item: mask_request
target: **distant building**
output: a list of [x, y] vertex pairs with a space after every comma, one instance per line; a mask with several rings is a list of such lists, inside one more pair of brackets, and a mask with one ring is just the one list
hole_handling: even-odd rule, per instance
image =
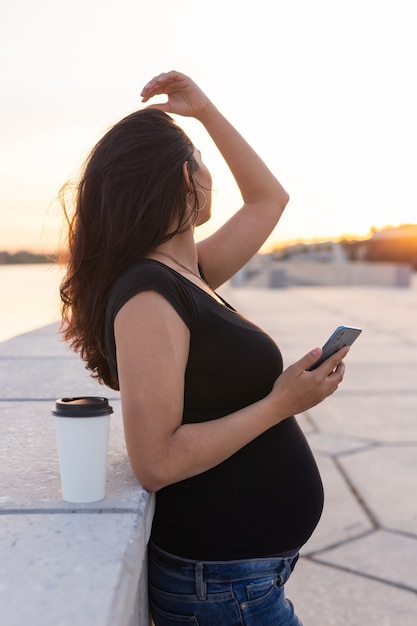
[[343, 246], [339, 243], [330, 241], [308, 244], [300, 243], [284, 247], [280, 250], [277, 250], [272, 253], [273, 260], [308, 262], [331, 263], [338, 263], [347, 261], [348, 259], [346, 252]]
[[417, 270], [417, 225], [404, 225], [394, 228], [389, 228], [378, 231], [374, 231], [371, 238], [363, 241], [344, 242], [343, 245], [348, 258], [353, 261], [380, 262], [403, 263], [411, 265], [414, 270]]

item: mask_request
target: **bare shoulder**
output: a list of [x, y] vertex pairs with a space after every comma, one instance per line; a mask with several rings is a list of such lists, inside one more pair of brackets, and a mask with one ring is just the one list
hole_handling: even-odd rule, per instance
[[116, 315], [114, 327], [117, 351], [119, 360], [122, 349], [127, 355], [134, 350], [136, 357], [149, 352], [154, 355], [166, 350], [168, 346], [186, 347], [188, 352], [189, 336], [189, 331], [186, 325], [172, 305], [160, 294], [152, 290], [146, 290], [135, 295], [126, 302]]
[[188, 359], [190, 335], [187, 326], [170, 303], [159, 293], [150, 290], [141, 292], [129, 299], [116, 316], [114, 327], [119, 384], [125, 410], [129, 404], [133, 408], [138, 402], [142, 403], [146, 398], [154, 400], [161, 388], [181, 388]]
[[136, 429], [139, 425], [147, 431], [151, 423], [154, 430], [157, 424], [162, 425], [171, 422], [177, 426], [181, 422], [184, 377], [189, 351], [189, 330], [179, 315], [164, 297], [154, 291], [143, 291], [131, 298], [120, 310], [115, 321], [115, 332], [118, 375], [121, 393], [123, 417], [128, 437], [131, 428]]

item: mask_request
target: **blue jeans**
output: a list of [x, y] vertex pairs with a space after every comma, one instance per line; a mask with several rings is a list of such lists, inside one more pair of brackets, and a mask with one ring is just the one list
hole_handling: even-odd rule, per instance
[[203, 626], [303, 626], [294, 612], [293, 604], [285, 597], [284, 584], [288, 579], [299, 556], [231, 561], [212, 561], [202, 562], [179, 558], [163, 551], [150, 543], [148, 552], [149, 556], [148, 570], [150, 607], [155, 626], [177, 626], [186, 625]]

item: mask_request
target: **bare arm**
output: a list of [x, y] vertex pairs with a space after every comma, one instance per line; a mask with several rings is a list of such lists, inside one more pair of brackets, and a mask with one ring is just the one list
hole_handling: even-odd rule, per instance
[[347, 351], [346, 347], [312, 372], [304, 371], [319, 357], [320, 349], [311, 352], [286, 370], [278, 379], [271, 393], [262, 400], [222, 418], [202, 423], [182, 425], [184, 378], [189, 350], [189, 332], [185, 324], [168, 302], [156, 292], [148, 291], [136, 295], [123, 306], [115, 319], [115, 332], [123, 417], [128, 454], [135, 475], [144, 487], [152, 491], [203, 472], [217, 465], [272, 426], [292, 415], [306, 410], [334, 392], [343, 377], [344, 366], [341, 361]]
[[214, 234], [198, 244], [198, 255], [205, 274], [212, 288], [216, 288], [227, 280], [257, 252], [277, 224], [289, 199], [287, 193], [259, 156], [198, 87], [187, 77], [177, 72], [168, 72], [152, 79], [142, 92], [144, 102], [156, 94], [167, 93], [168, 101], [163, 104], [156, 104], [151, 106], [170, 113], [194, 117], [202, 123], [212, 138], [228, 165], [238, 185], [244, 204], [240, 210]]
[[205, 110], [201, 120], [228, 164], [240, 190], [244, 203], [240, 210], [215, 233], [198, 244], [198, 257], [210, 283], [214, 289], [224, 283], [258, 251], [278, 222], [288, 201], [288, 195], [258, 155], [213, 105]]

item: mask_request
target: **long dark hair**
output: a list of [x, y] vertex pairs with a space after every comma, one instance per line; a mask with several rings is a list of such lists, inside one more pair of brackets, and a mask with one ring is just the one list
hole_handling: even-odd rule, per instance
[[98, 380], [114, 389], [118, 388], [117, 382], [110, 372], [104, 348], [104, 321], [107, 298], [113, 282], [123, 271], [148, 254], [155, 247], [190, 227], [198, 214], [198, 203], [191, 219], [186, 207], [187, 190], [183, 174], [183, 165], [187, 160], [191, 184], [195, 192], [194, 172], [199, 168], [193, 156], [194, 145], [171, 117], [157, 110], [144, 109], [127, 116], [109, 130], [93, 149], [87, 159], [74, 195], [74, 209], [71, 217], [66, 209], [67, 185], [61, 190], [61, 199], [68, 225], [66, 248], [60, 257], [67, 264], [66, 273], [60, 287], [62, 322], [62, 333], [73, 349], [80, 353], [87, 367]]

